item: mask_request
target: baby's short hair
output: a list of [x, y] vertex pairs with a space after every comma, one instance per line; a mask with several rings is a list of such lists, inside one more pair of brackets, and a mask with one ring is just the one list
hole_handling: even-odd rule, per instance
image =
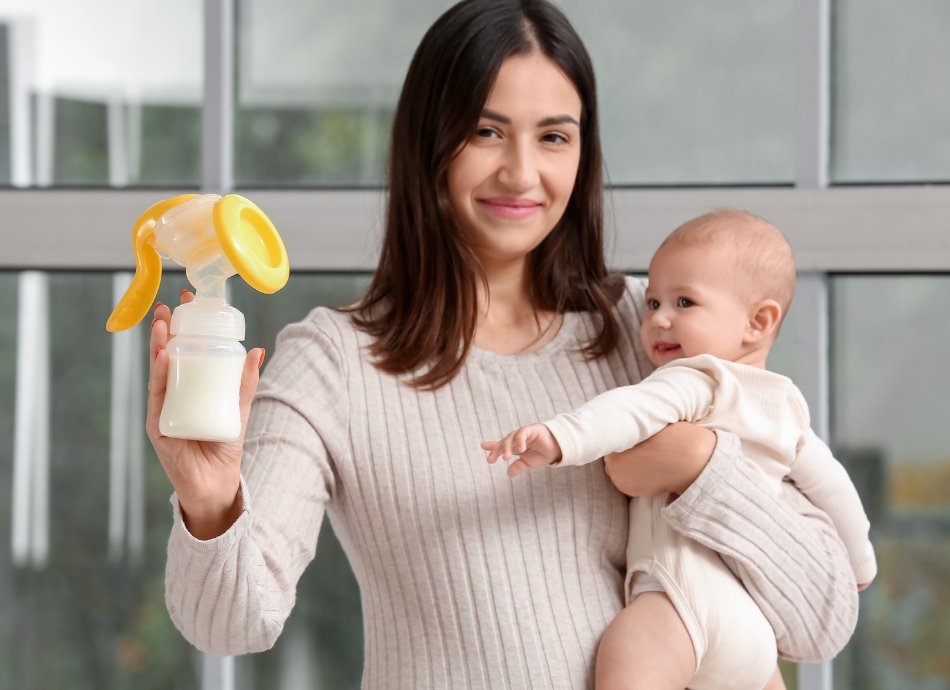
[[741, 299], [754, 302], [764, 299], [773, 299], [781, 305], [783, 319], [789, 308], [795, 289], [796, 271], [792, 250], [783, 234], [769, 222], [749, 212], [739, 209], [722, 209], [698, 217], [686, 222], [671, 233], [663, 243], [658, 251], [680, 247], [702, 245], [721, 245], [734, 251], [737, 293]]

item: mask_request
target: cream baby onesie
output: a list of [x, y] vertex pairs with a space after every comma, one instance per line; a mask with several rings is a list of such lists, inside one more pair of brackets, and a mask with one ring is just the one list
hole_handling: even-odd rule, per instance
[[[765, 370], [702, 355], [668, 363], [638, 384], [620, 387], [603, 393], [578, 408], [545, 422], [559, 443], [563, 456], [560, 465], [580, 465], [636, 445], [676, 421], [688, 421], [704, 427], [733, 432], [740, 439], [744, 458], [756, 472], [762, 473], [778, 501], [785, 478], [792, 481], [813, 504], [827, 513], [845, 545], [858, 583], [869, 582], [876, 574], [876, 561], [868, 536], [869, 524], [854, 485], [826, 445], [811, 431], [808, 410], [802, 394], [790, 379]], [[775, 635], [759, 608], [715, 552], [673, 530], [660, 513], [671, 498], [666, 495], [631, 499], [625, 592], [628, 602], [639, 592], [655, 588], [648, 584], [637, 587], [637, 580], [658, 581], [673, 603], [690, 635], [697, 660], [697, 671], [689, 686], [695, 690], [725, 687], [761, 690], [775, 666]]]

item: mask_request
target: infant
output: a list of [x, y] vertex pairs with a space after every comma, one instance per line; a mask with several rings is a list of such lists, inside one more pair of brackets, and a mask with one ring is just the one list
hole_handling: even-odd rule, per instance
[[[651, 362], [660, 368], [640, 383], [611, 390], [572, 411], [513, 432], [500, 441], [483, 443], [490, 463], [518, 456], [508, 467], [510, 477], [543, 465], [580, 465], [632, 447], [675, 422], [684, 421], [737, 434], [745, 457], [779, 498], [782, 480], [793, 481], [812, 503], [828, 514], [846, 547], [858, 583], [869, 583], [876, 575], [876, 562], [868, 536], [869, 525], [853, 483], [825, 444], [811, 431], [808, 410], [802, 394], [788, 378], [765, 370], [765, 363], [794, 293], [795, 267], [791, 249], [782, 234], [771, 224], [742, 210], [712, 212], [683, 224], [668, 237], [651, 260], [641, 340]], [[627, 606], [610, 625], [601, 642], [596, 669], [597, 690], [619, 688], [768, 690], [785, 687], [777, 670], [774, 632], [755, 602], [717, 554], [673, 530], [661, 515], [671, 495], [631, 498], [625, 590]]]

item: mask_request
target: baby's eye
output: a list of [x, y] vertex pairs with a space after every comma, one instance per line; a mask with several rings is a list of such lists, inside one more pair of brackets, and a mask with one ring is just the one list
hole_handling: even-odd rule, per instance
[[689, 307], [694, 305], [694, 301], [693, 303], [689, 298], [682, 297], [678, 299], [677, 303], [679, 307], [684, 308]]
[[654, 310], [658, 309], [660, 305], [659, 301], [655, 299], [651, 299], [650, 301], [649, 299], [647, 305], [649, 310]]

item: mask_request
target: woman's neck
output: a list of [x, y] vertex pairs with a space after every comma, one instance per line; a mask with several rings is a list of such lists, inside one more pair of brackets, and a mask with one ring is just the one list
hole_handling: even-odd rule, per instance
[[479, 319], [473, 344], [482, 349], [505, 355], [529, 353], [538, 350], [551, 340], [558, 331], [562, 320], [561, 315], [546, 311], [536, 311], [530, 297], [527, 256], [519, 262], [513, 262], [501, 265], [495, 264], [483, 266], [488, 286], [479, 286]]

